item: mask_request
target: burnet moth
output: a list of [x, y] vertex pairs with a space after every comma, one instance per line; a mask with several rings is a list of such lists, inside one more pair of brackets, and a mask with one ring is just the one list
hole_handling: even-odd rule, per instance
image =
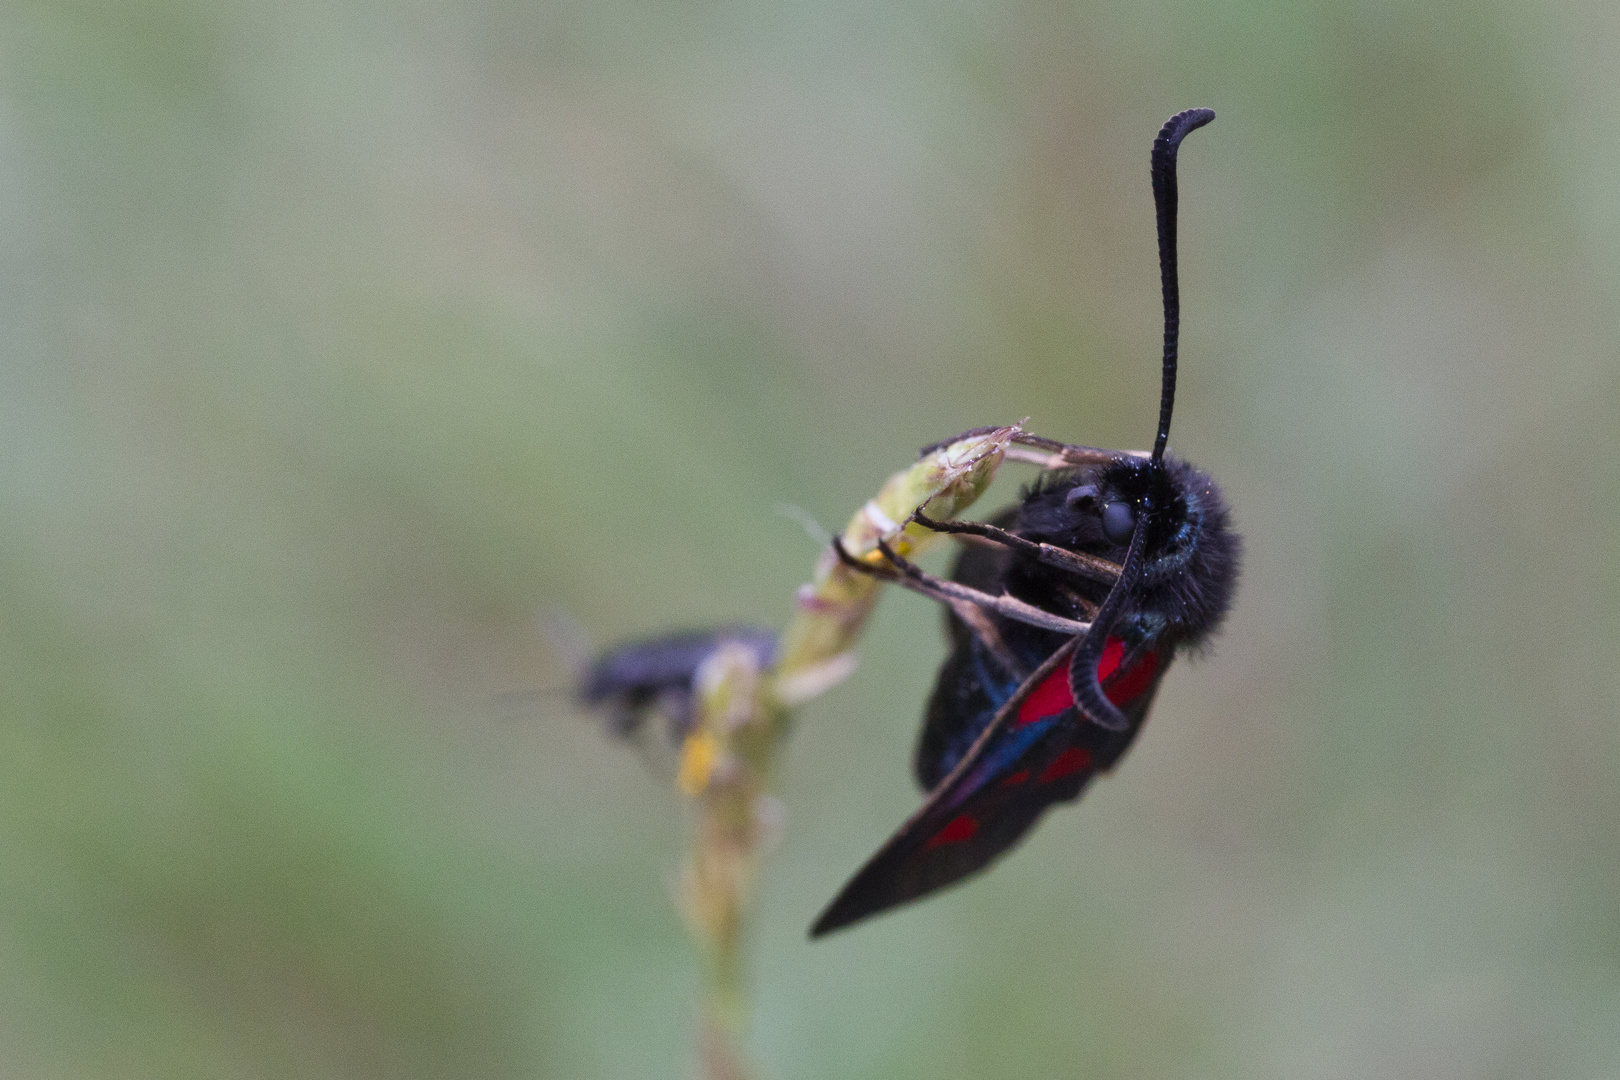
[[641, 733], [649, 713], [656, 712], [666, 720], [668, 740], [676, 746], [690, 733], [696, 718], [695, 685], [698, 672], [704, 661], [724, 644], [740, 645], [752, 653], [759, 668], [768, 667], [776, 650], [776, 634], [760, 628], [743, 626], [701, 631], [680, 632], [624, 643], [603, 652], [586, 666], [579, 681], [578, 695], [581, 705], [606, 713], [610, 733], [631, 740]]
[[950, 648], [928, 706], [913, 768], [928, 799], [851, 879], [815, 922], [810, 936], [823, 935], [960, 881], [981, 870], [1020, 841], [1051, 805], [1076, 800], [1093, 777], [1115, 767], [1143, 724], [1160, 681], [1175, 655], [1206, 642], [1230, 606], [1241, 549], [1220, 490], [1206, 474], [1165, 454], [1176, 383], [1179, 306], [1176, 247], [1178, 146], [1187, 134], [1215, 118], [1209, 109], [1193, 109], [1172, 117], [1157, 135], [1151, 155], [1164, 312], [1161, 406], [1151, 454], [1104, 451], [1018, 435], [1015, 440], [1045, 451], [1054, 464], [1017, 504], [986, 523], [934, 521], [919, 511], [912, 520], [968, 542], [948, 581], [933, 578], [882, 544], [887, 564], [856, 561], [834, 540], [846, 563], [944, 602]]

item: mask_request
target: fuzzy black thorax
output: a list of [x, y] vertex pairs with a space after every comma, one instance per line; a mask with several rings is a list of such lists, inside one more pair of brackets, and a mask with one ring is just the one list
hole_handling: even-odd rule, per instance
[[[1131, 516], [1145, 519], [1141, 580], [1117, 631], [1131, 642], [1154, 641], [1162, 645], [1197, 648], [1210, 638], [1230, 606], [1241, 550], [1241, 540], [1230, 526], [1230, 514], [1219, 488], [1207, 474], [1178, 459], [1167, 457], [1159, 461], [1125, 457], [1109, 464], [1055, 474], [1031, 487], [1013, 518], [1012, 531], [1029, 539], [1122, 563], [1129, 542], [1109, 537], [1105, 519], [1110, 506], [1129, 508]], [[1008, 586], [1014, 594], [1039, 603], [1060, 585], [1056, 571], [1024, 558], [1008, 570]], [[1107, 589], [1070, 582], [1063, 584], [1099, 603]]]

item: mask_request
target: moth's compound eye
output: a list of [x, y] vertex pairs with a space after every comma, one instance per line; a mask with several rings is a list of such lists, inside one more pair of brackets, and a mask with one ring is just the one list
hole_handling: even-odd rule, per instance
[[1136, 522], [1135, 512], [1129, 504], [1121, 502], [1110, 502], [1103, 507], [1101, 516], [1103, 535], [1112, 543], [1119, 545], [1128, 545], [1134, 531]]

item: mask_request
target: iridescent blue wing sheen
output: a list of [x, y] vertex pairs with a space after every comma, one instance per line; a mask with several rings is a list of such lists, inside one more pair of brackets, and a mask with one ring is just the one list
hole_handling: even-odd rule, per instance
[[[944, 607], [945, 630], [952, 648], [941, 668], [928, 704], [913, 761], [915, 777], [924, 791], [932, 791], [959, 762], [990, 723], [999, 708], [1016, 692], [1024, 678], [1069, 639], [1063, 635], [994, 620], [1002, 637], [1003, 657], [997, 657], [951, 608]], [[969, 546], [960, 553], [953, 566], [951, 576], [954, 581], [991, 594], [1002, 593], [1011, 557], [1003, 547]], [[1010, 527], [1017, 511], [1011, 510], [991, 519], [992, 524]], [[1015, 667], [1009, 667], [1003, 658], [1010, 652]]]
[[[1007, 668], [976, 639], [970, 637], [959, 642], [944, 661], [928, 704], [913, 761], [915, 779], [925, 792], [935, 789], [963, 758], [993, 720], [998, 709], [1016, 692], [1022, 679]], [[1041, 656], [1023, 664], [1026, 672], [1039, 665]]]

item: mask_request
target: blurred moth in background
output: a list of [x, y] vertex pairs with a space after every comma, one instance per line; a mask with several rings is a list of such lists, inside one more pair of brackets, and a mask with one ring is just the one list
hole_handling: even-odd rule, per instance
[[713, 630], [681, 632], [627, 643], [605, 651], [586, 667], [577, 693], [583, 706], [605, 713], [611, 734], [630, 739], [640, 734], [651, 711], [665, 720], [669, 742], [678, 746], [691, 731], [696, 716], [695, 687], [697, 673], [704, 661], [724, 644], [736, 644], [750, 652], [761, 670], [769, 665], [775, 650], [776, 636], [772, 631], [751, 627], [736, 627]]

